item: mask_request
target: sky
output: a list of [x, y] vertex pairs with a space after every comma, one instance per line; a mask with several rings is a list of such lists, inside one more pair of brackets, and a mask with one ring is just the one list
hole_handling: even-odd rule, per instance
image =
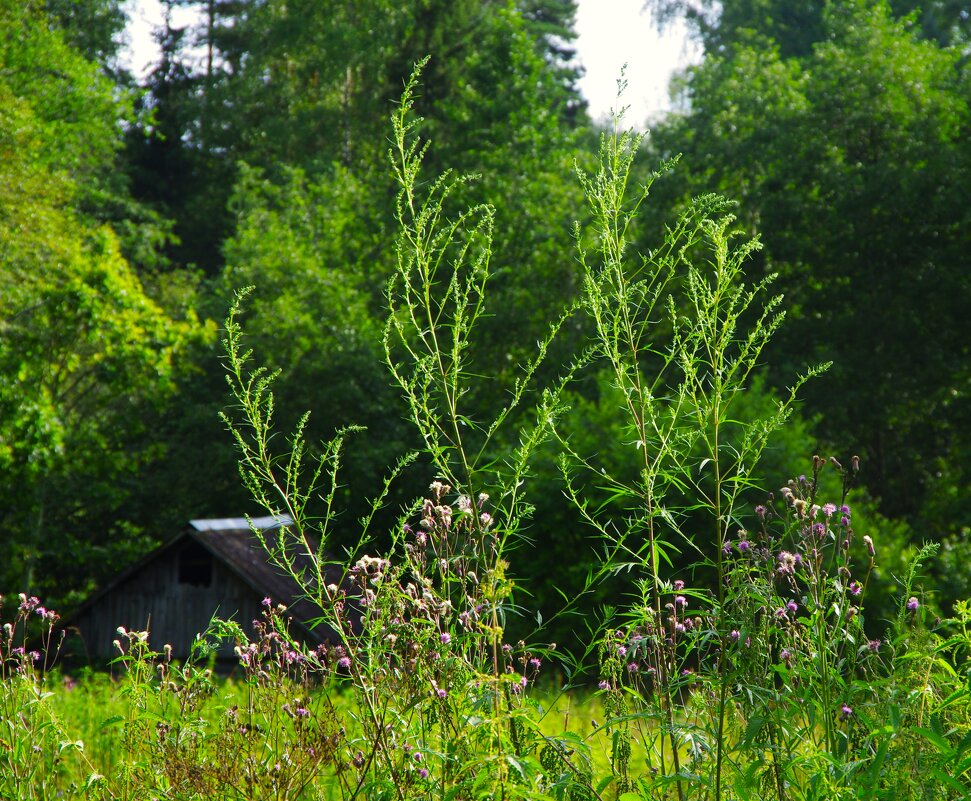
[[[589, 104], [590, 115], [596, 120], [608, 119], [611, 111], [616, 105], [617, 81], [625, 64], [627, 88], [621, 103], [629, 108], [625, 119], [628, 124], [642, 129], [650, 120], [672, 107], [666, 90], [671, 73], [700, 59], [700, 49], [686, 40], [683, 25], [673, 24], [662, 35], [656, 30], [648, 13], [642, 11], [643, 0], [579, 0], [576, 24], [578, 38], [575, 44], [585, 72], [579, 87]], [[127, 64], [137, 76], [143, 76], [158, 54], [152, 38], [152, 30], [163, 22], [159, 0], [129, 0], [128, 7], [131, 19], [128, 32], [130, 43]], [[177, 26], [191, 21], [192, 13], [189, 9], [176, 9], [173, 20]]]

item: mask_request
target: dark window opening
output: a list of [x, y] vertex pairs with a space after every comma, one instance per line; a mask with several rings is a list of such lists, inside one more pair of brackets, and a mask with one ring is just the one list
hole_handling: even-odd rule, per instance
[[204, 548], [196, 542], [191, 542], [183, 548], [178, 557], [178, 583], [201, 587], [208, 587], [212, 584], [213, 563], [211, 554]]

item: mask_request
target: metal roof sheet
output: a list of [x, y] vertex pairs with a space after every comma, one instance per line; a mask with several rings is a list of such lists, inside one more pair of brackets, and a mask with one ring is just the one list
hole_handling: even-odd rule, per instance
[[261, 531], [280, 526], [292, 525], [293, 521], [288, 515], [280, 516], [267, 516], [251, 518], [230, 518], [200, 519], [190, 520], [188, 524], [198, 531], [225, 531], [230, 530], [234, 531], [256, 529]]

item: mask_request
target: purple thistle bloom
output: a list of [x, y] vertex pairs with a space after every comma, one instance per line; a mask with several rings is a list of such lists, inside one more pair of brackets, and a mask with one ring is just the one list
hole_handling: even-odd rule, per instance
[[853, 581], [849, 586], [849, 592], [854, 596], [859, 596], [862, 592], [862, 586], [857, 581]]
[[822, 506], [822, 510], [827, 518], [831, 517], [836, 511], [836, 505], [831, 503], [827, 503]]
[[846, 720], [853, 715], [853, 710], [849, 705], [843, 704], [841, 708], [841, 719]]
[[440, 636], [440, 642], [443, 644], [448, 644], [451, 640], [451, 635], [447, 632], [443, 632]]
[[907, 611], [912, 612], [916, 612], [920, 605], [920, 604], [917, 598], [912, 596], [908, 600], [906, 604]]
[[679, 595], [674, 598], [674, 603], [676, 607], [684, 607], [687, 602], [685, 596]]
[[869, 640], [867, 648], [874, 653], [878, 653], [881, 645], [881, 639]]
[[722, 548], [723, 554], [728, 555], [731, 553], [732, 546], [732, 542], [730, 540], [726, 540]]
[[627, 671], [632, 674], [638, 672], [639, 666], [636, 662], [632, 662], [627, 664]]
[[685, 585], [684, 581], [679, 579], [673, 582], [673, 587], [675, 591], [682, 591]]
[[734, 642], [738, 642], [740, 638], [740, 632], [734, 629], [729, 633], [729, 638]]
[[541, 659], [534, 657], [528, 661], [529, 666], [536, 670], [540, 669], [541, 664]]
[[342, 656], [338, 661], [338, 667], [345, 670], [350, 668], [351, 664], [351, 659], [347, 656]]
[[421, 779], [427, 779], [429, 774], [428, 770], [425, 768], [420, 768], [418, 772], [419, 775]]
[[599, 682], [598, 686], [600, 690], [610, 690], [610, 685], [608, 681], [604, 679]]
[[787, 608], [790, 612], [794, 614], [797, 612], [798, 608], [797, 604], [791, 600], [787, 604]]
[[850, 516], [851, 514], [851, 510], [849, 506], [845, 504], [843, 505], [842, 505], [840, 510], [842, 515]]
[[766, 516], [767, 512], [767, 508], [763, 505], [757, 505], [754, 510], [756, 514], [760, 519], [764, 520]]
[[738, 550], [742, 553], [746, 553], [751, 549], [750, 543], [746, 540], [741, 540], [738, 544]]
[[627, 650], [625, 646], [618, 646], [617, 651], [617, 653], [618, 657], [622, 658], [627, 655]]

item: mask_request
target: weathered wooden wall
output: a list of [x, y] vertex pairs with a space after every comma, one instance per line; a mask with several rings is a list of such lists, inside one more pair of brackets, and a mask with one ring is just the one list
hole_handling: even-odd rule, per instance
[[[165, 552], [111, 589], [89, 609], [81, 613], [71, 627], [70, 636], [78, 635], [83, 643], [78, 654], [99, 662], [119, 655], [111, 642], [118, 638], [117, 627], [124, 626], [128, 631], [149, 629], [151, 649], [161, 651], [165, 644], [172, 645], [174, 658], [187, 658], [192, 641], [198, 633], [205, 631], [214, 612], [221, 617], [235, 619], [252, 637], [252, 620], [260, 616], [262, 599], [217, 559], [212, 560], [211, 581], [207, 587], [179, 581], [179, 558], [185, 548], [199, 548], [190, 539]], [[233, 658], [233, 643], [225, 643], [218, 654], [219, 658]]]

